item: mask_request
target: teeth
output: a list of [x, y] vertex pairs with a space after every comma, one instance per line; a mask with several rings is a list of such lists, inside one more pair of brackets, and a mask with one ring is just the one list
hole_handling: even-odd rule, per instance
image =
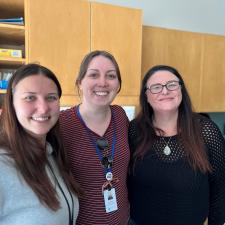
[[46, 116], [44, 117], [32, 117], [33, 120], [38, 121], [45, 121], [49, 119], [50, 118]]
[[105, 96], [109, 93], [105, 92], [95, 92], [96, 95], [103, 96]]

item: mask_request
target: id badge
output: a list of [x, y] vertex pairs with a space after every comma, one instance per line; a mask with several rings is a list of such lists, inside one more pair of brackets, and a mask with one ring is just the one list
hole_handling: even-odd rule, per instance
[[116, 188], [111, 188], [111, 190], [106, 189], [105, 191], [104, 189], [104, 197], [105, 209], [107, 213], [109, 213], [117, 210], [118, 209], [117, 204], [115, 189]]

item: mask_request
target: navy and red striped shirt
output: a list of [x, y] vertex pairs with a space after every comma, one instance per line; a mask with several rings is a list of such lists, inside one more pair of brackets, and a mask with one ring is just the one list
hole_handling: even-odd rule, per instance
[[81, 186], [85, 193], [85, 196], [79, 199], [80, 208], [76, 225], [124, 225], [127, 223], [129, 216], [129, 205], [126, 180], [130, 154], [128, 140], [128, 119], [122, 107], [115, 105], [110, 107], [115, 118], [110, 123], [103, 137], [109, 141], [109, 149], [111, 149], [114, 129], [116, 129], [116, 138], [115, 155], [112, 168], [112, 172], [114, 177], [119, 179], [119, 182], [112, 184], [115, 188], [117, 200], [118, 210], [107, 214], [105, 210], [104, 199], [102, 192], [102, 185], [106, 180], [103, 167], [102, 167], [91, 138], [95, 141], [101, 137], [97, 134], [88, 128], [86, 129], [78, 117], [76, 110], [77, 106], [61, 112], [60, 117], [60, 127], [65, 147], [68, 157], [72, 172], [76, 180]]

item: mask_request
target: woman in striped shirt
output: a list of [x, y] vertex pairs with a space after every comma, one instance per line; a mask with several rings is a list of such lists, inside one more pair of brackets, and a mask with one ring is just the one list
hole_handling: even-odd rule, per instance
[[115, 105], [110, 105], [121, 88], [121, 77], [119, 68], [115, 59], [110, 53], [103, 51], [94, 51], [85, 56], [81, 64], [79, 74], [75, 82], [82, 97], [82, 103], [76, 106], [62, 112], [60, 116], [60, 124], [64, 143], [72, 171], [75, 178], [80, 184], [84, 191], [84, 197], [80, 198], [80, 209], [77, 221], [77, 225], [124, 225], [128, 223], [129, 217], [129, 204], [126, 184], [128, 164], [130, 159], [128, 140], [128, 119], [122, 107]]

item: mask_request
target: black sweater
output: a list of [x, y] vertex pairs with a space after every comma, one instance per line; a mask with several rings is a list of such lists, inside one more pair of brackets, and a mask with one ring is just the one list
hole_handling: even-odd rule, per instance
[[[178, 142], [178, 136], [166, 137], [157, 137], [152, 147], [144, 157], [143, 160], [137, 160], [134, 172], [129, 177], [128, 181], [129, 195], [131, 207], [131, 216], [138, 225], [202, 225], [208, 216], [209, 225], [223, 225], [225, 222], [225, 141], [217, 126], [211, 120], [201, 118], [201, 130], [204, 142], [207, 147], [209, 159], [214, 171], [209, 174], [204, 174], [199, 171], [194, 171], [189, 165], [186, 159], [182, 144]], [[129, 134], [130, 149], [132, 153], [137, 149], [135, 143], [138, 133], [135, 119], [130, 123]], [[171, 155], [166, 155], [162, 152], [167, 143], [171, 150]]]

